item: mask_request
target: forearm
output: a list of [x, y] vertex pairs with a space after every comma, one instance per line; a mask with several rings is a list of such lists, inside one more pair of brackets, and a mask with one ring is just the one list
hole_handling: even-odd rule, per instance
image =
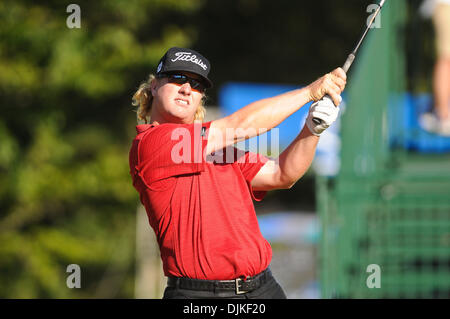
[[307, 103], [313, 101], [317, 101], [327, 94], [331, 96], [335, 105], [339, 105], [341, 99], [339, 95], [344, 88], [346, 76], [344, 71], [339, 68], [334, 71], [320, 78], [304, 88], [291, 91], [274, 97], [261, 100], [252, 103], [232, 114], [224, 118], [212, 122], [209, 130], [207, 152], [209, 154], [214, 151], [247, 139], [263, 134], [268, 131], [277, 126]]
[[311, 133], [305, 125], [304, 128], [294, 141], [291, 143], [287, 149], [283, 151], [279, 158], [280, 179], [281, 179], [284, 186], [285, 184], [288, 188], [293, 186], [308, 170], [314, 158], [315, 153], [319, 138]]
[[232, 129], [240, 129], [245, 134], [236, 134], [236, 142], [262, 134], [277, 126], [307, 103], [311, 101], [311, 99], [307, 88], [302, 88], [279, 95], [278, 96], [257, 101], [250, 104], [231, 115]]

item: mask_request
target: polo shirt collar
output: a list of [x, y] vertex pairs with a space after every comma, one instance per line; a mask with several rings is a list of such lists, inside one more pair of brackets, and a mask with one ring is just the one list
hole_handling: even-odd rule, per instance
[[136, 130], [137, 134], [138, 134], [142, 133], [155, 126], [156, 125], [150, 124], [141, 124], [136, 126]]

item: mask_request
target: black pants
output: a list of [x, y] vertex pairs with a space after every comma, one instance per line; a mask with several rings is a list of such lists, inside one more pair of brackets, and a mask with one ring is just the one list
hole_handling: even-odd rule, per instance
[[257, 289], [240, 295], [236, 294], [235, 291], [227, 290], [202, 291], [194, 290], [182, 289], [178, 287], [166, 287], [164, 294], [163, 299], [285, 299], [287, 298], [283, 290], [272, 275], [271, 275], [268, 281], [267, 281]]

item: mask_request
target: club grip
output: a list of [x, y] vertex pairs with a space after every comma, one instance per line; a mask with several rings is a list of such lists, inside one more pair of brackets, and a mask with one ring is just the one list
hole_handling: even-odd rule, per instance
[[322, 120], [318, 118], [313, 118], [313, 120], [312, 120], [315, 124], [320, 125], [322, 124]]
[[[317, 118], [313, 118], [312, 121], [317, 125], [321, 125], [323, 121], [321, 119]], [[325, 100], [326, 99], [332, 100], [330, 96], [329, 95], [325, 95], [320, 101], [314, 103], [320, 103], [320, 102]]]
[[[348, 55], [347, 59], [342, 68], [343, 69], [345, 73], [347, 73], [353, 63], [355, 59], [355, 54], [352, 53]], [[318, 118], [313, 118], [313, 120], [312, 120], [315, 124], [320, 125], [322, 124], [322, 120]], [[331, 99], [328, 95], [326, 96]]]
[[342, 68], [343, 68], [344, 72], [347, 73], [355, 59], [355, 56], [352, 52], [347, 58], [347, 59]]

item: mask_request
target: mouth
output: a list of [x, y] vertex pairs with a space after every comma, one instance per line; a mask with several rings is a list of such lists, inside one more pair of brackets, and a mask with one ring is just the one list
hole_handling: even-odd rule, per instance
[[180, 105], [186, 106], [190, 104], [189, 103], [187, 100], [181, 99], [175, 99], [175, 102]]

